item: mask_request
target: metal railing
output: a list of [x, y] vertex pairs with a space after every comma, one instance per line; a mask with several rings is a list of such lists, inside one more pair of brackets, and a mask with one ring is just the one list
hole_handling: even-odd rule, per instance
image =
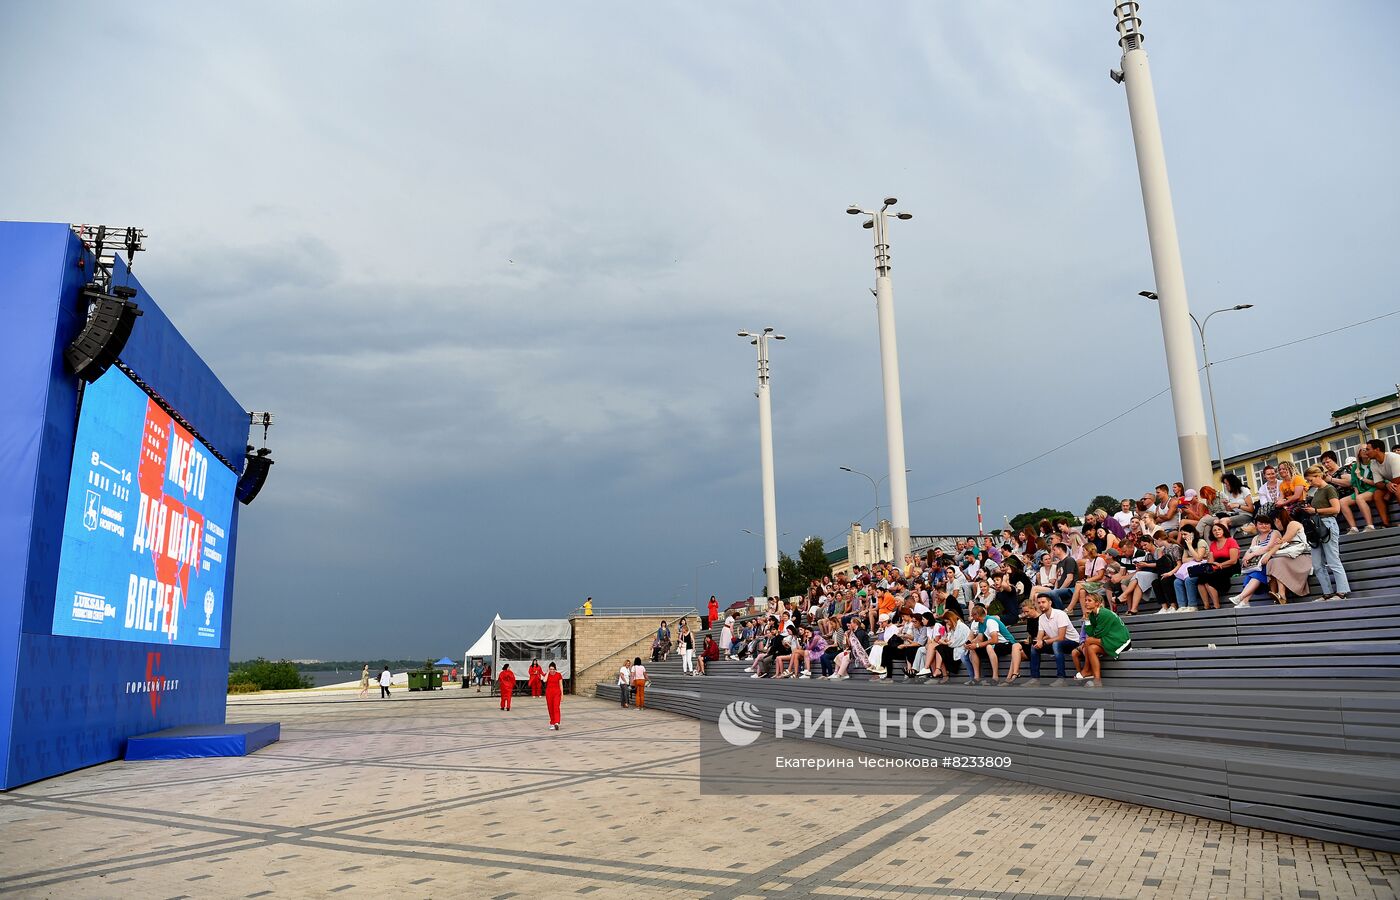
[[579, 606], [572, 612], [570, 616], [581, 616], [588, 615], [594, 617], [617, 616], [654, 616], [660, 618], [674, 619], [685, 616], [694, 616], [700, 613], [692, 606], [649, 606], [627, 607], [605, 607], [594, 605], [587, 613], [584, 606]]

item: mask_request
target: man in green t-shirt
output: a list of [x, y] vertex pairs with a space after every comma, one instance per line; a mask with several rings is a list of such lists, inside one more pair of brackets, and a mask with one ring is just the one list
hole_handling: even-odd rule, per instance
[[1101, 679], [1101, 655], [1114, 660], [1130, 646], [1130, 633], [1120, 617], [1112, 611], [1103, 607], [1099, 594], [1086, 594], [1082, 600], [1087, 622], [1083, 643], [1073, 651], [1073, 659], [1078, 671], [1075, 679], [1082, 679], [1085, 687], [1095, 687]]

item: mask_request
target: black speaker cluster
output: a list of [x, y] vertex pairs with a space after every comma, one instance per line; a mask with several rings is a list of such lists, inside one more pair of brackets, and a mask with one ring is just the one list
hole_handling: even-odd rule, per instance
[[113, 288], [111, 295], [105, 292], [97, 285], [91, 284], [83, 289], [80, 299], [89, 309], [87, 320], [81, 332], [65, 350], [64, 357], [69, 369], [80, 378], [89, 383], [95, 381], [117, 360], [131, 333], [137, 317], [143, 315], [142, 311], [132, 299], [136, 293], [135, 289], [125, 286]]
[[245, 505], [250, 504], [260, 491], [267, 480], [270, 468], [274, 461], [270, 457], [270, 450], [265, 447], [256, 451], [249, 444], [245, 459], [245, 468], [237, 484], [236, 493], [237, 499]]

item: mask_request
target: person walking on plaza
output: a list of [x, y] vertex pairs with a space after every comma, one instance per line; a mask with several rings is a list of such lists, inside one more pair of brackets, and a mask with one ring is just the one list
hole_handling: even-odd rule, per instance
[[387, 665], [386, 665], [381, 672], [377, 680], [381, 690], [381, 699], [390, 698], [390, 687], [392, 680], [392, 675]]
[[367, 699], [370, 681], [370, 674], [368, 664], [365, 664], [362, 671], [360, 682], [360, 686], [359, 699]]
[[471, 678], [472, 682], [476, 688], [477, 692], [480, 692], [484, 667], [481, 659], [473, 659], [471, 666]]
[[516, 681], [516, 675], [511, 671], [509, 663], [504, 663], [497, 680], [500, 693], [500, 710], [505, 711], [510, 711], [513, 691]]
[[549, 725], [552, 730], [559, 730], [561, 722], [562, 688], [563, 676], [557, 669], [555, 662], [551, 661], [548, 667], [548, 672], [545, 679], [544, 694], [549, 716]]
[[621, 707], [625, 709], [629, 704], [629, 695], [632, 687], [631, 666], [624, 661], [619, 670], [617, 678], [617, 684], [619, 689], [620, 701]]
[[544, 671], [539, 664], [538, 659], [534, 659], [531, 663], [527, 671], [529, 688], [531, 697], [538, 697], [542, 695]]
[[646, 670], [641, 661], [640, 657], [636, 657], [631, 668], [631, 675], [633, 690], [635, 698], [635, 709], [644, 709], [645, 689], [647, 675]]

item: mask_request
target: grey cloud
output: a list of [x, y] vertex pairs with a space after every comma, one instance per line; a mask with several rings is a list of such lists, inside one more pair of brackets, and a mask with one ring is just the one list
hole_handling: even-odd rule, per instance
[[[885, 469], [869, 236], [842, 209], [895, 192], [916, 216], [891, 235], [912, 497], [927, 497], [1016, 464], [1126, 409], [1166, 384], [1156, 312], [1133, 295], [1152, 281], [1124, 95], [1104, 74], [1118, 59], [1106, 4], [1004, 8], [980, 4], [625, 4], [621, 6], [344, 6], [329, 29], [322, 10], [285, 4], [191, 10], [171, 3], [86, 11], [93, 30], [120, 40], [135, 92], [102, 117], [124, 149], [120, 166], [95, 162], [89, 118], [72, 111], [88, 84], [68, 53], [70, 16], [35, 6], [0, 9], [0, 112], [14, 128], [0, 182], [10, 218], [141, 223], [152, 236], [137, 273], [243, 403], [277, 411], [273, 480], [242, 518], [234, 655], [417, 654], [441, 634], [473, 638], [495, 609], [558, 615], [587, 593], [614, 602], [665, 602], [709, 558], [702, 592], [747, 593], [759, 547], [739, 530], [760, 522], [752, 352], [732, 332], [773, 323], [792, 336], [773, 358], [780, 525], [789, 552], [804, 534], [838, 535], [872, 505], [868, 483], [835, 468]], [[1394, 104], [1400, 73], [1390, 56], [1354, 54], [1353, 22], [1312, 4], [1282, 2], [1252, 23], [1260, 40], [1240, 42], [1234, 9], [1204, 2], [1152, 3], [1143, 9], [1194, 309], [1251, 300], [1255, 311], [1212, 322], [1212, 356], [1240, 353], [1385, 311], [1397, 276], [1388, 210], [1373, 198], [1396, 195]], [[1172, 471], [1176, 448], [1169, 403], [1162, 397], [1105, 430], [999, 479], [912, 507], [917, 532], [975, 528], [973, 498], [981, 493], [986, 521], [1045, 504], [1077, 509], [1097, 492], [1133, 494]], [[1374, 329], [1304, 345], [1327, 361], [1326, 378], [1296, 377], [1297, 354], [1256, 357], [1216, 369], [1222, 426], [1235, 442], [1320, 428], [1328, 410], [1396, 380]]]

